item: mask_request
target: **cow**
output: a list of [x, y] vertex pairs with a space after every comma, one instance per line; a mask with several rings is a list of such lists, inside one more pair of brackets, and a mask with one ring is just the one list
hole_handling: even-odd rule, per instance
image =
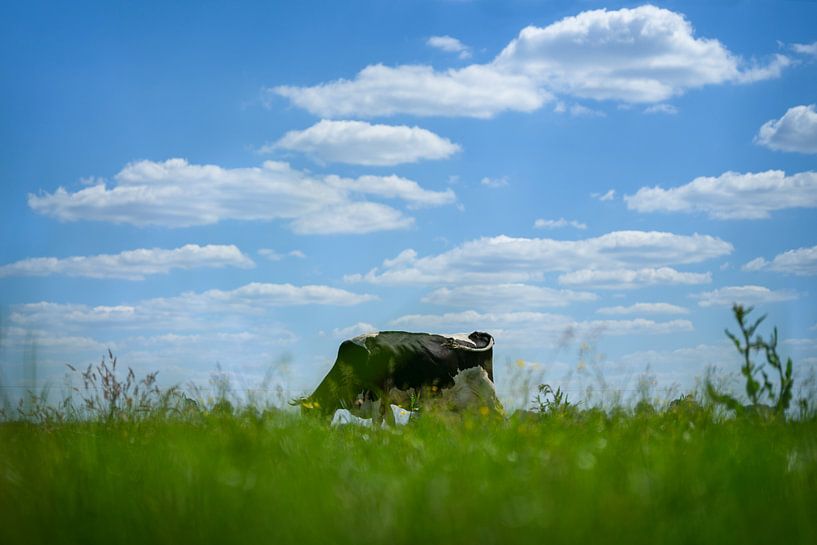
[[341, 408], [351, 409], [359, 400], [380, 400], [394, 390], [418, 392], [425, 389], [446, 389], [454, 385], [454, 377], [462, 370], [478, 367], [484, 369], [490, 381], [494, 380], [492, 360], [494, 340], [490, 334], [479, 332], [468, 334], [444, 335], [395, 331], [385, 331], [377, 333], [364, 334], [341, 343], [335, 363], [311, 396], [297, 400], [304, 412], [328, 416]]
[[[504, 409], [496, 394], [495, 388], [486, 371], [478, 366], [459, 371], [454, 378], [454, 385], [450, 388], [440, 390], [437, 394], [429, 397], [417, 396], [413, 388], [407, 392], [393, 388], [388, 392], [387, 396], [354, 411], [347, 409], [337, 409], [334, 413], [331, 423], [333, 427], [352, 424], [366, 427], [391, 425], [396, 426], [405, 426], [420, 413], [432, 413], [440, 417], [449, 419], [457, 415], [467, 413], [488, 416], [492, 414], [496, 416], [504, 415]], [[385, 406], [385, 402], [390, 405], [381, 413], [378, 409]], [[409, 393], [412, 397], [410, 405], [406, 400]]]

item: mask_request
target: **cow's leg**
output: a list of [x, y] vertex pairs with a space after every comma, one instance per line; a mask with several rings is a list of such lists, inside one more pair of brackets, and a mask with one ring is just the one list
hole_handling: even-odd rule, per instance
[[393, 427], [395, 425], [393, 412], [391, 408], [392, 400], [391, 392], [393, 385], [393, 381], [388, 378], [382, 388], [382, 392], [380, 398], [379, 415], [379, 422], [384, 422], [388, 425]]

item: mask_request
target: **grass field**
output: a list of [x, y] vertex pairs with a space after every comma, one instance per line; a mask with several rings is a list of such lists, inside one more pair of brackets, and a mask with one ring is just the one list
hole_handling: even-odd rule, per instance
[[[331, 427], [326, 420], [228, 399], [229, 384], [216, 380], [221, 397], [194, 402], [178, 388], [160, 389], [154, 372], [139, 379], [130, 370], [123, 376], [113, 355], [76, 373], [83, 387], [59, 406], [48, 403], [45, 397], [23, 399], [17, 412], [0, 411], [0, 544], [232, 543], [333, 544], [389, 543], [606, 543], [647, 544], [730, 543], [817, 544], [817, 421], [813, 391], [794, 405], [792, 363], [776, 356], [777, 331], [766, 342], [745, 318], [749, 311], [734, 307], [743, 340], [727, 332], [742, 355], [748, 405], [717, 388], [708, 377], [704, 391], [656, 408], [647, 395], [635, 406], [574, 404], [545, 384], [532, 401], [535, 409], [504, 416], [483, 406], [458, 413], [421, 403], [419, 416], [403, 427]], [[757, 353], [766, 355], [766, 364], [754, 361]], [[779, 387], [773, 384], [770, 371], [777, 372]]]
[[182, 418], [150, 418], [139, 421], [35, 423], [0, 423], [0, 544], [42, 543], [510, 543], [533, 542], [582, 543], [817, 543], [817, 419], [716, 418], [706, 408], [643, 413], [582, 411], [502, 419], [477, 415], [445, 420], [429, 416], [398, 429], [330, 428], [326, 423], [281, 412], [237, 415], [197, 412]]

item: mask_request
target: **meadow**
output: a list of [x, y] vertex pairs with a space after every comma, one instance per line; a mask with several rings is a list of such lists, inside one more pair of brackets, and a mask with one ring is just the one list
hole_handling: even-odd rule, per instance
[[626, 543], [817, 543], [817, 419], [786, 420], [762, 417], [721, 418], [708, 408], [694, 405], [658, 411], [572, 411], [517, 415], [509, 419], [471, 415], [448, 417], [428, 415], [399, 429], [331, 428], [324, 422], [281, 411], [254, 412], [198, 411], [183, 416], [52, 423], [7, 422], [0, 425], [0, 542], [5, 543], [455, 543], [514, 543], [538, 541]]
[[[799, 414], [773, 404], [731, 409], [736, 400], [711, 388], [673, 402], [596, 407], [568, 402], [559, 391], [543, 387], [531, 410], [501, 416], [485, 410], [457, 414], [430, 410], [402, 427], [331, 427], [327, 421], [268, 406], [238, 405], [225, 399], [195, 403], [177, 389], [161, 390], [152, 375], [138, 379], [131, 373], [121, 376], [112, 358], [80, 372], [86, 381], [79, 402], [54, 407], [34, 400], [0, 422], [0, 544], [117, 543], [391, 543], [691, 543], [817, 543], [817, 417], [809, 400], [799, 400]], [[770, 368], [748, 359], [747, 382], [748, 399], [765, 391]], [[786, 364], [780, 363], [781, 389], [768, 392], [772, 402], [786, 399]]]

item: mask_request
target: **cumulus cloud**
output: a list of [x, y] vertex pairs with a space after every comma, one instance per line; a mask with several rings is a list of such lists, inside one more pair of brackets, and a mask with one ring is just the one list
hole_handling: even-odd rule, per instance
[[667, 264], [686, 264], [697, 263], [732, 253], [732, 245], [718, 238], [706, 235], [679, 235], [664, 232], [616, 231], [597, 237], [573, 241], [542, 238], [516, 238], [502, 235], [471, 240], [440, 254], [419, 258], [414, 250], [406, 250], [393, 260], [386, 260], [381, 267], [376, 267], [367, 273], [347, 276], [346, 281], [363, 281], [380, 284], [487, 283], [515, 283], [541, 280], [545, 272], [566, 272], [592, 267], [598, 270], [663, 266]]
[[424, 189], [415, 181], [396, 176], [375, 176], [367, 175], [352, 179], [330, 175], [325, 178], [326, 182], [331, 186], [348, 192], [403, 200], [411, 207], [438, 206], [456, 203], [456, 195], [449, 187], [444, 191], [433, 191]]
[[589, 292], [555, 289], [518, 283], [502, 283], [504, 284], [466, 285], [449, 288], [443, 287], [433, 291], [422, 298], [422, 302], [426, 303], [456, 307], [499, 309], [525, 309], [547, 307], [563, 307], [575, 302], [584, 302], [597, 300], [598, 296]]
[[767, 121], [760, 129], [755, 139], [756, 143], [775, 150], [805, 153], [812, 154], [817, 153], [817, 112], [814, 104], [791, 107], [780, 119]]
[[789, 250], [775, 256], [771, 262], [759, 257], [745, 264], [742, 269], [748, 271], [769, 270], [777, 272], [797, 275], [802, 276], [810, 276], [817, 275], [817, 246], [813, 246], [797, 249]]
[[460, 59], [467, 59], [471, 57], [471, 49], [459, 40], [447, 35], [442, 36], [431, 36], [426, 42], [428, 46], [447, 52], [453, 53], [457, 53]]
[[494, 312], [482, 313], [472, 310], [462, 312], [441, 314], [415, 314], [402, 316], [390, 322], [393, 326], [426, 331], [457, 332], [470, 331], [477, 329], [490, 331], [494, 337], [507, 345], [541, 347], [543, 342], [555, 343], [568, 332], [577, 336], [602, 335], [638, 335], [667, 334], [692, 331], [694, 326], [687, 320], [676, 320], [661, 322], [646, 319], [578, 321], [564, 315], [535, 312]]
[[91, 305], [44, 302], [13, 305], [9, 318], [15, 326], [58, 327], [69, 330], [89, 326], [111, 328], [144, 328], [178, 330], [223, 328], [243, 322], [249, 317], [263, 317], [274, 307], [309, 305], [350, 306], [377, 300], [374, 295], [360, 294], [324, 285], [311, 285], [297, 286], [289, 284], [251, 283], [232, 290], [213, 289], [202, 292], [187, 292], [176, 296], [147, 299], [131, 304], [89, 306]]
[[617, 306], [600, 308], [596, 312], [600, 314], [618, 315], [639, 314], [689, 314], [688, 309], [667, 303], [637, 303], [627, 306]]
[[765, 219], [770, 217], [771, 212], [791, 208], [817, 208], [817, 173], [809, 171], [787, 176], [784, 171], [770, 170], [758, 173], [745, 173], [727, 172], [717, 177], [700, 177], [685, 185], [667, 189], [659, 187], [642, 187], [633, 195], [624, 196], [628, 208], [640, 212], [661, 212], [704, 213], [715, 219]]
[[539, 218], [534, 221], [534, 228], [541, 229], [556, 229], [570, 226], [571, 227], [581, 230], [585, 230], [588, 226], [586, 224], [573, 220], [567, 220], [563, 218], [556, 220], [548, 220]]
[[561, 274], [558, 279], [559, 283], [563, 285], [590, 287], [601, 289], [631, 289], [654, 285], [689, 285], [702, 284], [711, 282], [711, 273], [682, 272], [670, 267], [646, 268], [636, 269], [582, 269]]
[[692, 88], [732, 81], [746, 81], [779, 75], [779, 71], [786, 63], [785, 57], [777, 56], [770, 65], [744, 67], [740, 59], [725, 48], [717, 39], [695, 38], [693, 27], [682, 14], [647, 5], [632, 9], [586, 11], [542, 28], [533, 26], [526, 27], [495, 59], [494, 64], [507, 70], [528, 75], [554, 92], [599, 100], [611, 99], [626, 102], [660, 102]]
[[269, 89], [270, 93], [288, 98], [292, 103], [322, 117], [377, 117], [404, 114], [419, 116], [432, 116], [489, 118], [506, 111], [530, 112], [538, 109], [552, 97], [526, 76], [501, 72], [488, 65], [472, 65], [461, 69], [440, 71], [426, 65], [401, 65], [393, 68], [379, 64], [366, 67], [352, 80], [339, 80], [310, 87], [279, 86]]
[[317, 176], [293, 169], [286, 163], [267, 161], [259, 168], [225, 168], [214, 165], [193, 165], [182, 159], [171, 159], [163, 162], [140, 161], [129, 164], [116, 175], [112, 187], [101, 181], [72, 193], [60, 186], [54, 193], [28, 194], [28, 205], [36, 212], [65, 221], [92, 220], [146, 226], [182, 227], [213, 224], [224, 220], [261, 221], [286, 220], [290, 229], [300, 234], [364, 233], [405, 228], [413, 224], [413, 218], [386, 204], [359, 199], [367, 195], [407, 200], [410, 205], [437, 205], [455, 202], [455, 195], [450, 188], [440, 192], [423, 189], [416, 182], [395, 176], [366, 176], [354, 180], [331, 175]]
[[751, 285], [745, 285], [743, 286], [733, 286], [721, 288], [711, 291], [691, 295], [691, 297], [698, 300], [698, 304], [702, 307], [723, 306], [730, 306], [734, 304], [751, 305], [783, 302], [798, 299], [798, 293], [788, 290], [772, 290], [763, 286]]
[[430, 159], [445, 159], [461, 149], [458, 145], [425, 129], [416, 126], [372, 124], [360, 121], [339, 121], [323, 120], [303, 131], [290, 131], [275, 143], [262, 147], [261, 152], [267, 152], [282, 149], [300, 152], [322, 162], [334, 162], [372, 166], [388, 166]]
[[328, 208], [320, 214], [298, 217], [291, 222], [291, 228], [295, 233], [307, 235], [346, 234], [361, 234], [407, 228], [414, 224], [413, 218], [407, 217], [399, 211], [387, 206], [376, 203], [364, 202], [357, 202]]
[[[612, 100], [627, 103], [659, 103], [692, 89], [714, 84], [745, 83], [777, 77], [791, 61], [784, 55], [776, 55], [767, 64], [747, 63], [715, 39], [696, 37], [692, 26], [682, 14], [648, 5], [630, 9], [585, 11], [543, 27], [527, 26], [489, 63], [472, 65], [456, 70], [438, 71], [426, 65], [404, 65], [389, 67], [379, 64], [366, 67], [351, 80], [343, 79], [308, 87], [280, 86], [270, 89], [270, 93], [285, 97], [298, 106], [323, 117], [373, 117], [399, 114], [488, 117], [507, 111], [529, 112], [538, 109], [555, 94], [597, 100]], [[437, 43], [456, 48], [454, 41], [443, 39]]]
[[193, 243], [172, 250], [155, 248], [124, 251], [118, 254], [103, 254], [92, 256], [76, 256], [64, 258], [48, 257], [29, 258], [5, 265], [0, 266], [0, 277], [11, 276], [40, 276], [59, 275], [94, 278], [115, 278], [133, 280], [141, 280], [150, 275], [167, 273], [174, 269], [237, 267], [242, 268], [254, 268], [254, 262], [234, 245], [212, 245], [200, 246]]

